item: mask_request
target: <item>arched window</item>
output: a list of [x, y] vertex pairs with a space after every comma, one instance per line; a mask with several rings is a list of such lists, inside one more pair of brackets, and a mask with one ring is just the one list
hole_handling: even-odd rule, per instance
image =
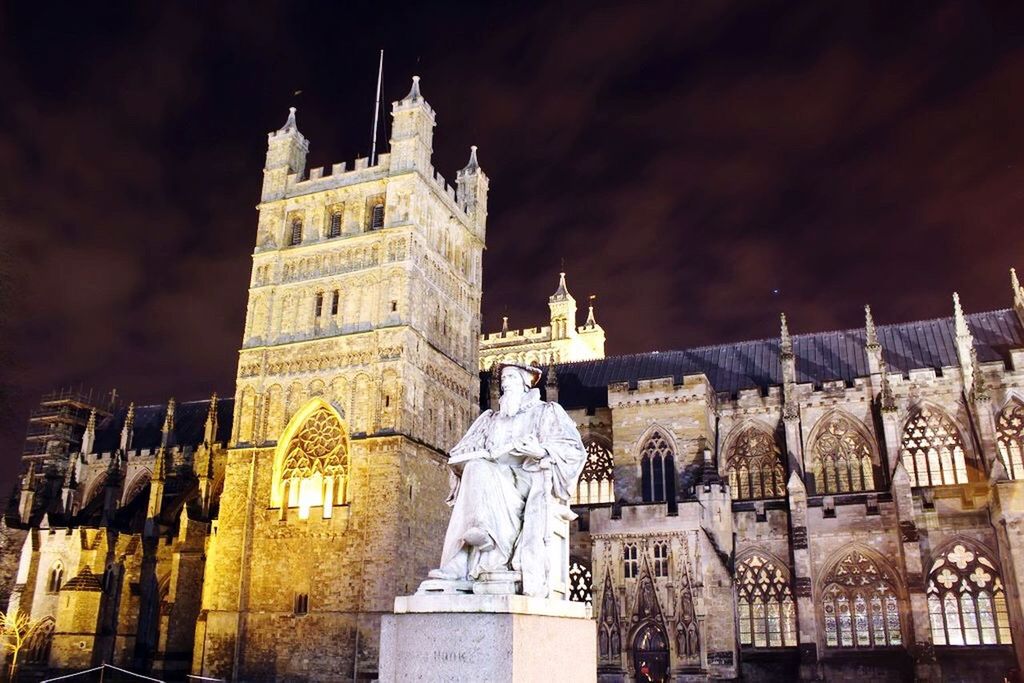
[[816, 493], [839, 493], [873, 490], [874, 484], [872, 450], [868, 442], [850, 419], [839, 415], [835, 415], [825, 419], [813, 444], [811, 469], [814, 480]]
[[381, 202], [373, 206], [371, 212], [371, 217], [370, 230], [377, 230], [383, 228], [384, 224], [384, 206]]
[[341, 233], [342, 219], [342, 211], [339, 209], [335, 209], [330, 213], [328, 236], [330, 238], [338, 237]]
[[628, 579], [636, 578], [639, 572], [638, 551], [637, 547], [635, 543], [626, 543], [623, 547], [624, 577]]
[[58, 593], [63, 583], [64, 566], [59, 560], [52, 565], [49, 574], [47, 584], [47, 592], [52, 593]]
[[658, 431], [654, 431], [647, 440], [641, 451], [641, 472], [642, 498], [644, 502], [663, 502], [667, 500], [675, 500], [675, 480], [676, 472], [674, 464], [674, 455], [667, 439]]
[[297, 593], [294, 594], [293, 601], [293, 613], [297, 615], [304, 615], [308, 613], [308, 593]]
[[727, 463], [727, 473], [733, 499], [737, 500], [779, 497], [785, 495], [785, 473], [780, 450], [773, 435], [764, 429], [749, 427], [733, 440]]
[[330, 516], [332, 505], [345, 503], [349, 463], [347, 433], [336, 412], [320, 398], [316, 398], [298, 412], [285, 432], [285, 437], [278, 447], [279, 466], [275, 467], [276, 481], [276, 499], [284, 512], [284, 508], [298, 508], [300, 518], [307, 518], [311, 507], [323, 506], [324, 517]]
[[667, 542], [663, 541], [657, 541], [653, 543], [654, 563], [654, 576], [658, 578], [667, 578], [669, 575], [669, 546]]
[[951, 419], [939, 410], [924, 405], [906, 424], [903, 433], [901, 456], [904, 467], [910, 476], [913, 486], [932, 486], [968, 483], [965, 450], [959, 431]]
[[797, 645], [796, 612], [787, 569], [764, 554], [753, 553], [737, 563], [736, 571], [740, 640], [741, 645], [757, 647], [788, 647]]
[[298, 217], [292, 218], [289, 240], [289, 246], [301, 245], [303, 228], [302, 219]]
[[588, 455], [587, 460], [578, 480], [574, 504], [588, 504], [613, 502], [614, 498], [613, 485], [613, 460], [611, 451], [596, 440], [591, 439], [586, 442], [585, 447]]
[[1024, 478], [1024, 404], [1014, 399], [1000, 414], [997, 421], [997, 442], [999, 455], [1009, 477], [1013, 479], [1019, 479]]
[[927, 590], [930, 621], [934, 645], [967, 645], [1012, 644], [1006, 596], [1000, 574], [987, 552], [967, 542], [958, 543], [938, 557], [930, 569]]
[[851, 648], [864, 648], [902, 645], [901, 618], [896, 582], [891, 573], [881, 567], [879, 563], [857, 549], [847, 552], [833, 567], [826, 577], [821, 594], [826, 646], [830, 647]]
[[34, 664], [47, 664], [49, 657], [55, 628], [55, 624], [52, 618], [46, 618], [35, 630], [31, 635], [25, 646], [25, 661]]

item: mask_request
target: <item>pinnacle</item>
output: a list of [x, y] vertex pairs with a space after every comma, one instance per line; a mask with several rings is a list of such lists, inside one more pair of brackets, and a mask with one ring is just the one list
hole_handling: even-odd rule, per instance
[[417, 75], [414, 75], [412, 79], [413, 81], [412, 86], [409, 92], [403, 100], [404, 101], [414, 101], [422, 98], [419, 83], [421, 78]]
[[289, 108], [289, 114], [285, 124], [277, 131], [280, 133], [293, 131], [298, 132], [296, 120], [296, 109], [294, 106]]
[[466, 166], [460, 171], [463, 173], [471, 173], [479, 169], [479, 165], [477, 157], [477, 146], [473, 144], [470, 148], [471, 151], [469, 160]]

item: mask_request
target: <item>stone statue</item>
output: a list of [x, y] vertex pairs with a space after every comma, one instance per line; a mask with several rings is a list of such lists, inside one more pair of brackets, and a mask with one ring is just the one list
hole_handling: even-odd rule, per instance
[[447, 503], [453, 508], [444, 543], [440, 568], [431, 572], [419, 591], [460, 591], [480, 593], [520, 593], [536, 597], [548, 597], [551, 573], [568, 569], [554, 566], [547, 548], [552, 538], [553, 511], [562, 509], [569, 520], [568, 502], [587, 457], [578, 430], [563, 408], [554, 402], [542, 402], [537, 386], [542, 372], [533, 366], [504, 365], [500, 371], [501, 393], [498, 410], [484, 411], [450, 453], [448, 464], [452, 489]]

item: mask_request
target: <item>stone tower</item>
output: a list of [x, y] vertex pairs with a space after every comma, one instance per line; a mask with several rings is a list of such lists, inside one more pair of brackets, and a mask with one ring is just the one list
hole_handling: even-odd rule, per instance
[[380, 613], [391, 609], [393, 596], [409, 592], [437, 561], [447, 520], [445, 454], [478, 413], [478, 338], [488, 182], [472, 149], [469, 164], [457, 174], [457, 193], [431, 166], [434, 115], [415, 78], [409, 94], [394, 104], [390, 154], [324, 169], [305, 169], [309, 142], [298, 130], [293, 108], [284, 126], [269, 136], [245, 328], [238, 364], [234, 426], [216, 524], [210, 540], [201, 619], [197, 629], [194, 671], [239, 680], [278, 678], [331, 681], [374, 676]]

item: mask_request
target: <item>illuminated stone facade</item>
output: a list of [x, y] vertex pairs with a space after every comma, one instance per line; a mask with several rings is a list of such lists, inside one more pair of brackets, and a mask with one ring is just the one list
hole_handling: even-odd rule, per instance
[[576, 326], [577, 302], [567, 288], [565, 273], [561, 272], [557, 289], [549, 298], [550, 324], [542, 327], [508, 330], [508, 317], [503, 317], [503, 326], [500, 332], [480, 335], [480, 370], [486, 371], [503, 362], [533, 365], [546, 365], [604, 358], [605, 332], [596, 321], [592, 299], [586, 321], [582, 326]]

